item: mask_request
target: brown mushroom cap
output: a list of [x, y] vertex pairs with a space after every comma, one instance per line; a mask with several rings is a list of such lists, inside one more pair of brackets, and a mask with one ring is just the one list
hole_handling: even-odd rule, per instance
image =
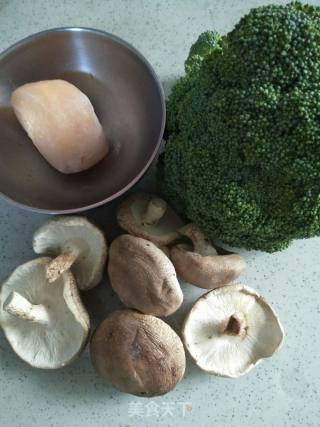
[[180, 237], [178, 230], [183, 226], [183, 222], [175, 212], [167, 205], [165, 201], [157, 197], [143, 193], [139, 193], [131, 195], [120, 204], [117, 213], [117, 219], [120, 226], [130, 234], [147, 239], [158, 245], [168, 245]]
[[189, 224], [181, 229], [181, 234], [192, 240], [193, 245], [179, 244], [174, 246], [171, 250], [171, 259], [175, 267], [177, 274], [185, 281], [201, 288], [212, 289], [229, 284], [239, 277], [246, 267], [245, 261], [239, 254], [219, 255], [215, 249], [205, 238], [201, 231], [193, 224]]
[[183, 299], [183, 295], [176, 274], [173, 264], [163, 251], [151, 242], [144, 239], [128, 235], [121, 235], [113, 241], [110, 247], [108, 269], [111, 286], [118, 295], [121, 301], [127, 306], [138, 310], [146, 314], [151, 314], [159, 316], [166, 316], [171, 314], [179, 308]]
[[239, 255], [236, 254], [215, 256], [203, 256], [198, 253], [192, 251], [192, 247], [182, 244], [174, 246], [171, 250], [171, 259], [175, 267], [177, 274], [185, 281], [201, 288], [207, 289], [211, 289], [227, 285], [239, 277], [244, 270], [246, 266], [244, 259]]
[[91, 340], [91, 356], [93, 365], [104, 380], [124, 392], [142, 396], [154, 396], [166, 393], [173, 389], [182, 378], [185, 370], [185, 354], [182, 342], [179, 337], [170, 326], [156, 317], [139, 313], [133, 310], [118, 310], [109, 315], [97, 328]]

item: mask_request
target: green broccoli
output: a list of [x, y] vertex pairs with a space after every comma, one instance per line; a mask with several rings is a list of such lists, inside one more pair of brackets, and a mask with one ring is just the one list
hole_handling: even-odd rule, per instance
[[200, 68], [202, 62], [205, 57], [215, 51], [220, 52], [222, 48], [221, 46], [222, 38], [218, 32], [214, 31], [206, 31], [200, 35], [197, 41], [191, 46], [189, 54], [187, 59], [185, 62], [185, 69], [186, 73], [196, 71]]
[[167, 129], [169, 137], [158, 165], [158, 174], [161, 191], [179, 212], [202, 228], [210, 239], [219, 239], [231, 245], [272, 252], [286, 248], [293, 239], [320, 236], [320, 8], [294, 2], [285, 6], [271, 5], [254, 9], [244, 16], [231, 32], [221, 38], [214, 32], [204, 33], [192, 48], [186, 63], [186, 75], [178, 81], [169, 98], [167, 106]]

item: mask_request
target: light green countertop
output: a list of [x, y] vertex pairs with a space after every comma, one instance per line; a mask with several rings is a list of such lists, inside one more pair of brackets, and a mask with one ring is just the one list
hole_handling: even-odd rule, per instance
[[[320, 238], [296, 242], [286, 251], [274, 254], [241, 251], [248, 263], [248, 269], [241, 281], [255, 288], [270, 301], [282, 320], [286, 333], [282, 349], [271, 359], [261, 364], [244, 377], [237, 380], [223, 379], [210, 376], [201, 371], [188, 359], [185, 378], [174, 391], [162, 397], [145, 399], [123, 394], [102, 382], [91, 366], [88, 350], [70, 366], [54, 372], [31, 369], [15, 355], [1, 333], [0, 338], [0, 427], [38, 427], [61, 426], [71, 427], [142, 426], [180, 426], [257, 427], [320, 426], [320, 300], [319, 296], [320, 278]], [[201, 31], [214, 28], [222, 32], [230, 30], [240, 17], [252, 7], [272, 2], [263, 0], [50, 0], [0, 0], [0, 50], [29, 34], [48, 28], [63, 26], [83, 26], [101, 29], [115, 34], [128, 41], [143, 53], [154, 67], [167, 91], [178, 76], [183, 73], [183, 63], [191, 44]], [[17, 265], [32, 258], [31, 239], [34, 230], [45, 220], [47, 216], [21, 210], [0, 200], [0, 281], [4, 280]], [[98, 289], [85, 294], [85, 303], [95, 310], [95, 319], [121, 305], [104, 282]], [[114, 203], [88, 213], [111, 237], [115, 234]], [[202, 291], [184, 283], [185, 303], [178, 313], [167, 320], [178, 330], [185, 313], [195, 299]], [[153, 173], [151, 170], [138, 187], [152, 189]], [[320, 0], [311, 2], [320, 5]]]

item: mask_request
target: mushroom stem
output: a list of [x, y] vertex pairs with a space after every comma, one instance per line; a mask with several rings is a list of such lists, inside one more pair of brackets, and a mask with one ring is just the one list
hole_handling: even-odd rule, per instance
[[243, 315], [238, 314], [234, 314], [229, 317], [229, 318], [225, 324], [224, 322], [224, 325], [222, 333], [224, 334], [237, 336], [241, 336], [245, 334], [246, 330], [246, 323]]
[[167, 207], [167, 202], [162, 199], [157, 197], [153, 197], [149, 202], [147, 206], [146, 210], [142, 218], [143, 224], [146, 225], [156, 225], [163, 216], [165, 214]]
[[70, 269], [79, 255], [79, 250], [75, 248], [74, 249], [68, 250], [59, 255], [48, 264], [46, 272], [46, 276], [49, 282], [52, 283], [58, 279], [64, 272]]
[[29, 321], [41, 324], [49, 324], [49, 315], [47, 310], [45, 306], [41, 304], [35, 305], [31, 304], [25, 297], [16, 292], [11, 292], [3, 304], [3, 309], [8, 313], [20, 319]]
[[202, 256], [216, 256], [217, 252], [216, 250], [201, 231], [195, 224], [188, 224], [179, 230], [180, 234], [187, 237], [192, 241], [194, 248], [194, 252], [198, 253]]

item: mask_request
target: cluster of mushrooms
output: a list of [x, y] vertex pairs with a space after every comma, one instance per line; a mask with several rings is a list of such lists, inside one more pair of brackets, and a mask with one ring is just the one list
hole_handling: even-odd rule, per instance
[[[44, 224], [34, 235], [33, 250], [43, 256], [18, 267], [0, 288], [0, 324], [14, 351], [29, 364], [38, 368], [53, 369], [65, 366], [78, 356], [89, 340], [90, 328], [89, 316], [81, 301], [80, 292], [95, 287], [102, 279], [108, 253], [108, 273], [110, 285], [127, 308], [114, 311], [97, 327], [90, 340], [92, 364], [103, 378], [121, 391], [142, 396], [160, 395], [172, 390], [185, 374], [185, 347], [199, 367], [205, 371], [216, 375], [235, 378], [246, 373], [261, 360], [271, 356], [280, 346], [284, 335], [280, 321], [271, 307], [257, 292], [246, 286], [233, 283], [245, 269], [246, 263], [240, 255], [225, 252], [221, 256], [194, 223], [185, 225], [164, 200], [144, 193], [130, 195], [118, 208], [117, 217], [119, 225], [129, 234], [122, 234], [111, 243], [109, 250], [103, 232], [83, 217], [58, 217]], [[182, 340], [170, 326], [158, 317], [170, 316], [182, 305], [183, 295], [177, 276], [186, 282], [209, 291], [199, 298], [188, 313], [182, 328]]]

